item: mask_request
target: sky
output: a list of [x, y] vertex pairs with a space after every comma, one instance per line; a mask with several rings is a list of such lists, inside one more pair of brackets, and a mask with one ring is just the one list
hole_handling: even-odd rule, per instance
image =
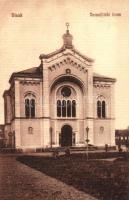
[[[115, 88], [115, 106], [116, 128], [119, 129], [127, 128], [129, 125], [129, 0], [108, 0], [106, 1], [100, 0], [28, 0], [0, 0], [0, 76], [0, 123], [4, 123], [4, 102], [2, 97], [4, 90], [9, 88], [9, 84], [8, 82], [10, 75], [14, 72], [37, 66], [40, 64], [39, 55], [42, 53], [46, 54], [58, 49], [63, 45], [62, 36], [66, 29], [65, 23], [70, 22], [70, 32], [73, 36], [73, 43], [76, 49], [77, 49], [83, 54], [95, 60], [94, 67], [94, 72], [102, 74], [111, 77], [116, 78], [117, 80]], [[12, 13], [22, 14], [22, 17], [12, 17]], [[100, 13], [102, 15], [107, 12], [109, 16], [95, 16]], [[116, 14], [120, 16], [111, 16]]]

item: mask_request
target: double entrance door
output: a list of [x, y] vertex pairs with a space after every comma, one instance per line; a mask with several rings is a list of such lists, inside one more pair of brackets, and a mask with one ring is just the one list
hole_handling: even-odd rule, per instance
[[61, 136], [60, 141], [61, 147], [72, 146], [72, 127], [69, 125], [64, 125], [61, 129]]

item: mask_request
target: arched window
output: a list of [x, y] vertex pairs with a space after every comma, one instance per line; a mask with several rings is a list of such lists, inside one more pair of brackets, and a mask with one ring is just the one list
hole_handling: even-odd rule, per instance
[[73, 99], [71, 103], [71, 100], [57, 100], [57, 117], [76, 117], [76, 101], [74, 100]]
[[98, 118], [105, 118], [106, 116], [106, 104], [104, 100], [98, 100], [97, 103], [97, 114]]
[[25, 99], [25, 114], [26, 118], [34, 118], [35, 116], [35, 111], [36, 107], [35, 104], [36, 106], [35, 100], [33, 96], [29, 94], [28, 97], [26, 94], [27, 97]]
[[25, 115], [28, 119], [30, 115], [29, 100], [29, 99], [25, 99]]
[[62, 117], [66, 117], [66, 101], [64, 99], [62, 102]]
[[97, 114], [98, 118], [101, 118], [101, 101], [97, 101]]
[[57, 100], [57, 116], [60, 117], [61, 117], [61, 101], [59, 100]]
[[30, 114], [33, 119], [35, 116], [35, 99], [31, 99], [30, 102], [31, 106], [30, 104], [31, 108], [31, 113]]
[[58, 98], [56, 104], [57, 102], [56, 113], [57, 113], [57, 117], [66, 117], [70, 118], [72, 117], [76, 117], [76, 92], [72, 87], [68, 86], [64, 86], [58, 89], [57, 94]]
[[105, 118], [106, 116], [106, 114], [105, 109], [106, 111], [105, 101], [102, 101], [102, 117]]
[[72, 117], [76, 117], [76, 101], [74, 99], [72, 102]]
[[69, 99], [67, 102], [67, 117], [71, 117], [71, 101]]

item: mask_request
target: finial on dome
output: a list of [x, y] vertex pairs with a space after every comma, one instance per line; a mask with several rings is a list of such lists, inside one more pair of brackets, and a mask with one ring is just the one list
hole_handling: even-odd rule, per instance
[[67, 31], [69, 31], [69, 27], [70, 25], [67, 21], [66, 23]]
[[72, 41], [73, 37], [69, 32], [69, 27], [70, 25], [67, 21], [66, 25], [67, 29], [65, 34], [63, 35], [64, 45], [62, 45], [66, 48], [73, 48]]

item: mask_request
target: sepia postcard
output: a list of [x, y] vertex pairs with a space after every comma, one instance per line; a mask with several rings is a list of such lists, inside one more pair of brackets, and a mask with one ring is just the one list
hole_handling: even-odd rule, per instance
[[0, 112], [0, 199], [5, 200], [100, 200], [129, 200], [129, 51], [129, 0], [45, 0], [0, 0]]

